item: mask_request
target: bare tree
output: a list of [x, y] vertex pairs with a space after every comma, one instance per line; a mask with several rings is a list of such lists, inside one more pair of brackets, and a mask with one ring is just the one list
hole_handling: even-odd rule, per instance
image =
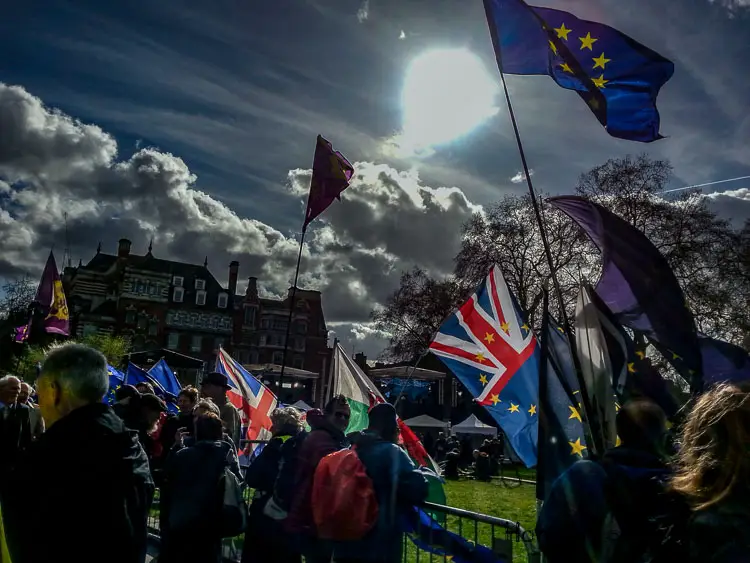
[[0, 313], [6, 318], [14, 316], [21, 313], [25, 314], [28, 310], [35, 297], [36, 289], [36, 284], [27, 276], [9, 281], [2, 286], [3, 296], [0, 300]]

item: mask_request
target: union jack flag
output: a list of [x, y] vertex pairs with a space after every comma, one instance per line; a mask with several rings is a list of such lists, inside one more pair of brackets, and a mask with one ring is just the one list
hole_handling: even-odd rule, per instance
[[[228, 391], [228, 400], [239, 409], [243, 425], [247, 425], [247, 432], [246, 436], [248, 440], [267, 440], [271, 438], [271, 414], [278, 404], [276, 396], [256, 378], [246, 370], [227, 353], [224, 349], [220, 348], [217, 356], [216, 371], [227, 376], [231, 387]], [[255, 450], [258, 444], [252, 444], [252, 449]]]
[[464, 385], [478, 403], [488, 411], [503, 430], [518, 455], [527, 466], [535, 466], [537, 459], [537, 420], [539, 363], [537, 342], [531, 329], [522, 317], [516, 304], [498, 267], [494, 265], [485, 280], [471, 297], [452, 315], [444, 322], [430, 346], [431, 351], [440, 358]]

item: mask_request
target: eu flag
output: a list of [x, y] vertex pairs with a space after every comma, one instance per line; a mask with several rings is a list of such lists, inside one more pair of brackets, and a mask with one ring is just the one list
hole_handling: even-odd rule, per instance
[[549, 75], [560, 86], [578, 93], [610, 135], [629, 140], [649, 142], [662, 138], [659, 132], [660, 119], [656, 106], [656, 99], [660, 89], [671, 77], [675, 69], [672, 62], [620, 32], [604, 24], [582, 20], [567, 12], [553, 9], [528, 6], [523, 0], [484, 0], [485, 8], [500, 71], [508, 74], [527, 75]]
[[468, 301], [444, 322], [430, 346], [432, 353], [439, 357], [464, 385], [479, 404], [483, 406], [500, 426], [520, 459], [529, 467], [536, 465], [538, 382], [538, 348], [532, 331], [521, 315], [518, 307], [498, 267], [494, 265], [486, 279]]
[[130, 385], [136, 386], [140, 383], [148, 383], [153, 387], [156, 395], [165, 401], [166, 405], [170, 412], [177, 413], [178, 409], [175, 403], [177, 397], [167, 391], [159, 381], [154, 378], [151, 374], [132, 363], [128, 363], [125, 382]]
[[572, 355], [568, 340], [562, 328], [545, 313], [546, 320], [543, 325], [541, 338], [546, 350], [546, 362], [540, 375], [539, 420], [539, 464], [537, 470], [537, 498], [544, 501], [551, 489], [552, 483], [575, 462], [588, 456], [588, 448], [584, 430], [580, 392]]
[[182, 388], [174, 373], [163, 358], [148, 370], [149, 375], [158, 382], [161, 387], [172, 401], [175, 401]]
[[124, 374], [109, 364], [107, 366], [107, 370], [109, 381], [109, 386], [108, 391], [104, 399], [104, 402], [110, 405], [114, 404], [116, 402], [115, 398], [115, 394], [118, 388], [123, 385], [125, 377]]

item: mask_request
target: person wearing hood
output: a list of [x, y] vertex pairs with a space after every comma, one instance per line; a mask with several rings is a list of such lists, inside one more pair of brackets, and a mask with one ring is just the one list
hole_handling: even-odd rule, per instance
[[348, 442], [344, 433], [349, 423], [351, 413], [346, 397], [340, 395], [332, 398], [325, 407], [324, 413], [317, 409], [308, 411], [306, 419], [311, 431], [302, 444], [296, 461], [297, 465], [293, 499], [289, 513], [284, 523], [285, 531], [295, 536], [307, 563], [329, 563], [331, 558], [331, 550], [325, 543], [317, 541], [311, 505], [311, 500], [314, 476], [319, 463], [326, 455], [348, 447]]
[[135, 432], [129, 429], [103, 400], [108, 390], [107, 360], [100, 352], [81, 344], [66, 344], [52, 350], [45, 359], [37, 382], [38, 404], [48, 429], [29, 448], [15, 469], [3, 496], [3, 516], [12, 562], [17, 563], [56, 563], [62, 561], [75, 561], [79, 563], [143, 563], [146, 555], [147, 530], [146, 523], [154, 492], [147, 458]]
[[402, 539], [401, 518], [405, 511], [427, 499], [429, 487], [424, 473], [412, 461], [404, 450], [397, 445], [399, 434], [396, 410], [389, 403], [381, 403], [372, 408], [369, 413], [369, 424], [367, 429], [351, 436], [353, 447], [373, 482], [373, 486], [378, 502], [378, 519], [373, 529], [361, 540], [336, 544], [334, 548], [334, 558], [337, 563], [397, 563], [401, 561]]

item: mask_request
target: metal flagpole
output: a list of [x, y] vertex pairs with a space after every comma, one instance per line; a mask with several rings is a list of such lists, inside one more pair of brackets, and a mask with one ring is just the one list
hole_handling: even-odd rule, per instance
[[302, 231], [299, 248], [298, 256], [295, 273], [294, 281], [290, 298], [288, 318], [281, 370], [277, 382], [277, 394], [281, 397], [283, 379], [286, 365], [288, 348], [289, 342], [297, 289], [298, 279], [301, 261], [301, 257], [306, 230], [306, 225]]
[[592, 437], [592, 448], [595, 454], [602, 453], [603, 444], [600, 444], [598, 438], [602, 433], [591, 431], [591, 426], [599, 428], [599, 422], [588, 397], [579, 359], [575, 351], [571, 328], [564, 306], [563, 296], [560, 284], [555, 273], [554, 264], [540, 208], [532, 182], [524, 149], [521, 139], [506, 80], [503, 70], [503, 66], [499, 35], [495, 20], [490, 12], [488, 0], [484, 2], [488, 25], [493, 43], [496, 47], [495, 54], [504, 93], [527, 185], [532, 202], [535, 217], [539, 228], [545, 255], [550, 269], [550, 273], [555, 290], [561, 306], [562, 321], [570, 343], [572, 355], [580, 388], [583, 405], [589, 425], [589, 432]]

